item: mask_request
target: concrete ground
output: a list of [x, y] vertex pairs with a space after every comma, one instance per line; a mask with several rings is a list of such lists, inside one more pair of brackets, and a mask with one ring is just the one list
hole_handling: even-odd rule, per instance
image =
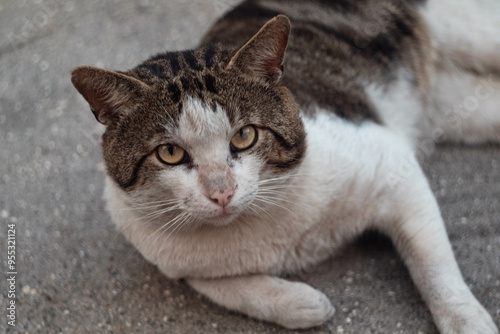
[[[87, 64], [121, 70], [130, 68], [151, 55], [162, 51], [194, 47], [213, 21], [232, 4], [232, 0], [202, 1], [169, 0], [157, 3], [149, 0], [133, 1], [96, 1], [35, 0], [0, 2], [0, 204], [0, 247], [4, 273], [7, 278], [7, 237], [9, 224], [16, 229], [16, 327], [8, 326], [9, 284], [2, 278], [0, 333], [287, 333], [282, 328], [233, 313], [214, 305], [193, 291], [181, 281], [169, 281], [116, 232], [105, 210], [101, 196], [103, 188], [103, 170], [99, 140], [102, 129], [70, 82], [70, 70], [78, 65]], [[447, 146], [440, 148], [424, 161], [424, 168], [440, 203], [454, 251], [465, 278], [473, 292], [500, 324], [500, 148], [492, 146], [475, 148]], [[338, 310], [326, 325], [301, 333], [436, 333], [431, 317], [392, 246], [384, 239], [368, 237], [345, 249], [342, 253], [314, 269], [290, 278], [307, 282], [326, 293]]]

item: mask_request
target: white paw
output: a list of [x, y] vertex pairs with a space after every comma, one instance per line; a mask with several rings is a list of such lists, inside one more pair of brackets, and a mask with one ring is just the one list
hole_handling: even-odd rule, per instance
[[477, 302], [474, 301], [473, 303], [463, 304], [451, 310], [447, 310], [440, 315], [436, 321], [441, 334], [499, 334], [499, 331], [488, 312]]
[[320, 325], [327, 321], [334, 314], [335, 310], [326, 296], [321, 292], [304, 283], [294, 282], [292, 286], [287, 288], [276, 300], [274, 313], [276, 317], [273, 321], [289, 329], [308, 328]]

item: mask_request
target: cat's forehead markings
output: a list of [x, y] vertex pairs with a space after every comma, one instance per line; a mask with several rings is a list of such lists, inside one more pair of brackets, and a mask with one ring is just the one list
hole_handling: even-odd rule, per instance
[[231, 130], [230, 122], [226, 114], [219, 105], [216, 106], [215, 113], [213, 108], [200, 100], [191, 96], [187, 96], [182, 105], [182, 112], [179, 121], [179, 135], [185, 140], [190, 142], [200, 140], [204, 141], [219, 138], [222, 136], [227, 136]]
[[181, 52], [181, 54], [186, 63], [191, 70], [197, 71], [201, 71], [203, 68], [199, 63], [195, 55], [193, 50], [189, 50]]

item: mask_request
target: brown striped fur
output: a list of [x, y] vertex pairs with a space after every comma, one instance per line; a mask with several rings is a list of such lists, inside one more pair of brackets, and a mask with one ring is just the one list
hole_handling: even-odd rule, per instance
[[338, 116], [354, 121], [370, 119], [380, 123], [380, 118], [368, 100], [359, 83], [361, 79], [370, 82], [391, 82], [400, 66], [406, 67], [414, 76], [414, 85], [424, 96], [429, 88], [429, 80], [431, 61], [431, 52], [426, 29], [412, 2], [395, 0], [382, 1], [376, 0], [348, 1], [303, 1], [297, 0], [287, 1], [276, 0], [272, 1], [246, 1], [217, 22], [202, 41], [202, 46], [215, 42], [235, 46], [242, 43], [270, 18], [281, 13], [286, 14], [291, 20], [293, 29], [286, 55], [284, 84], [294, 95], [297, 101], [304, 110], [312, 110], [317, 106], [334, 111]]
[[[304, 154], [304, 135], [295, 100], [304, 112], [312, 112], [318, 106], [333, 112], [338, 116], [356, 122], [367, 120], [382, 123], [360, 84], [360, 80], [391, 83], [398, 67], [404, 66], [412, 73], [415, 87], [423, 93], [428, 89], [428, 70], [430, 53], [425, 29], [417, 15], [413, 4], [408, 1], [284, 1], [269, 1], [246, 1], [222, 18], [203, 39], [201, 47], [195, 50], [163, 53], [153, 57], [128, 72], [116, 73], [82, 66], [73, 72], [73, 82], [82, 95], [88, 100], [97, 119], [109, 126], [103, 138], [104, 156], [108, 172], [123, 188], [129, 188], [140, 179], [144, 182], [157, 168], [146, 159], [161, 141], [163, 127], [158, 125], [168, 119], [175, 123], [179, 116], [186, 96], [196, 96], [213, 108], [217, 105], [224, 106], [233, 122], [238, 118], [261, 122], [257, 124], [273, 134], [274, 142], [267, 158], [270, 166], [287, 168], [295, 166]], [[281, 71], [269, 82], [259, 80], [258, 76], [239, 68], [230, 70], [241, 48], [262, 26], [265, 22], [280, 13], [285, 13], [291, 18], [293, 29], [288, 46], [284, 63], [284, 76], [280, 82]], [[282, 58], [275, 68], [283, 69]], [[286, 41], [279, 41], [281, 48], [286, 48]], [[282, 35], [288, 37], [289, 30]], [[243, 56], [237, 62], [245, 61]], [[101, 105], [96, 107], [97, 100]]]
[[[275, 25], [271, 23], [258, 45], [249, 47], [245, 45], [240, 48], [227, 48], [220, 45], [210, 45], [194, 50], [166, 53], [155, 56], [128, 72], [119, 73], [85, 66], [75, 69], [72, 74], [73, 84], [89, 103], [97, 119], [108, 126], [103, 137], [103, 151], [108, 174], [124, 189], [132, 190], [143, 185], [158, 171], [158, 167], [147, 158], [153, 155], [155, 148], [167, 141], [169, 134], [164, 132], [166, 123], [175, 126], [182, 112], [182, 102], [189, 96], [196, 97], [215, 111], [216, 105], [223, 106], [232, 124], [253, 124], [266, 133], [255, 150], [267, 164], [268, 169], [278, 171], [298, 166], [305, 152], [305, 133], [300, 119], [298, 107], [289, 91], [278, 83], [283, 53], [275, 63], [266, 64], [272, 72], [267, 79], [263, 73], [256, 73], [252, 67], [261, 57], [259, 52], [253, 52], [256, 48], [276, 43], [276, 52], [284, 53], [290, 29], [288, 19], [280, 17]], [[283, 37], [274, 41], [274, 29]]]

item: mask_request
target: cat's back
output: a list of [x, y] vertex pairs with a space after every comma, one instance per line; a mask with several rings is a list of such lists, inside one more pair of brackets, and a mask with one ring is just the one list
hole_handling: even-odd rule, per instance
[[285, 60], [285, 74], [282, 81], [292, 92], [304, 111], [316, 110], [318, 107], [335, 112], [338, 116], [355, 121], [370, 119], [381, 124], [380, 116], [365, 90], [368, 84], [375, 82], [379, 85], [390, 85], [400, 79], [402, 69], [415, 90], [424, 94], [428, 87], [431, 52], [426, 29], [418, 13], [419, 1], [362, 0], [358, 1], [334, 0], [283, 1], [279, 0], [269, 1], [250, 0], [244, 2], [235, 8], [218, 21], [203, 39], [202, 44], [219, 43], [230, 46], [240, 45], [250, 38], [267, 20], [279, 14], [285, 14], [291, 19], [292, 31]]

